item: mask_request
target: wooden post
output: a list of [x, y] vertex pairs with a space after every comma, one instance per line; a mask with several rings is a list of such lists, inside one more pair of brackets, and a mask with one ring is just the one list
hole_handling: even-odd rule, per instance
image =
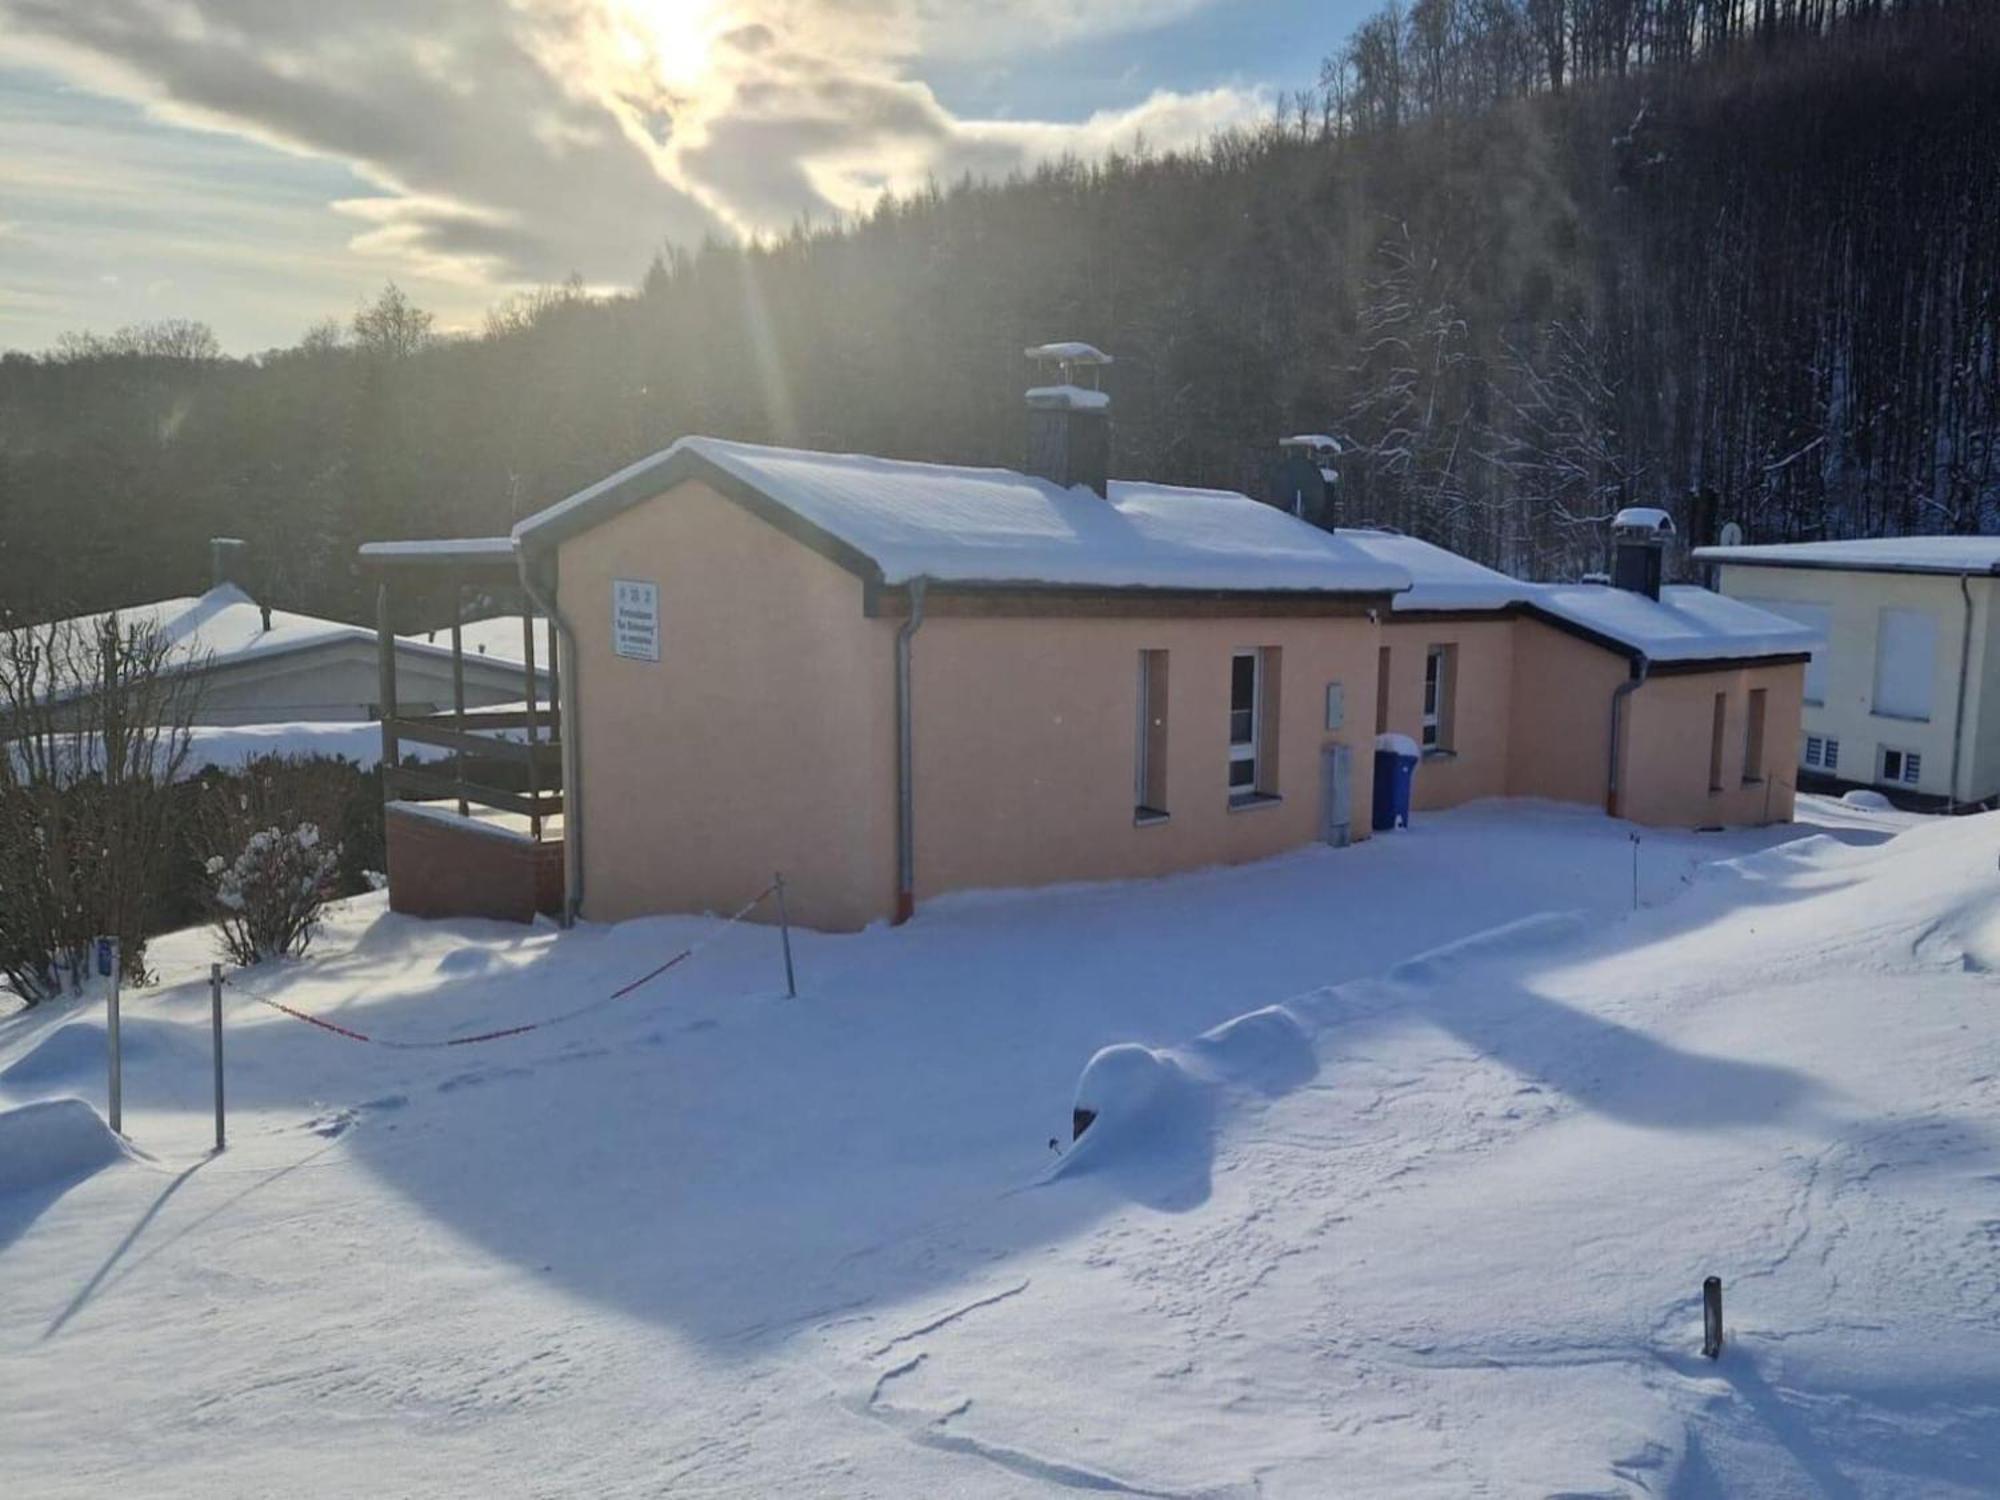
[[212, 1038], [215, 1150], [219, 1155], [226, 1147], [222, 1009], [222, 967], [220, 963], [212, 963], [210, 973], [212, 1012]]
[[381, 731], [380, 770], [385, 801], [394, 797], [393, 774], [399, 762], [399, 744], [395, 725], [397, 695], [395, 639], [392, 627], [390, 588], [386, 574], [377, 589], [378, 671], [378, 690]]
[[[451, 632], [454, 727], [461, 734], [466, 733], [464, 671], [461, 618], [463, 605], [463, 583], [454, 578], [452, 586], [453, 618]], [[457, 806], [459, 816], [463, 818], [469, 815], [463, 750], [454, 748], [453, 764], [458, 793]]]
[[527, 790], [534, 808], [530, 814], [531, 836], [537, 843], [541, 840], [540, 783], [539, 764], [536, 752], [538, 733], [538, 715], [534, 616], [531, 602], [524, 602], [522, 618], [525, 672], [526, 737], [529, 750], [527, 769]]
[[108, 1066], [109, 1070], [108, 1089], [109, 1125], [114, 1134], [122, 1134], [122, 1059], [120, 993], [122, 958], [119, 939], [114, 936], [101, 940], [109, 954], [107, 1010]]

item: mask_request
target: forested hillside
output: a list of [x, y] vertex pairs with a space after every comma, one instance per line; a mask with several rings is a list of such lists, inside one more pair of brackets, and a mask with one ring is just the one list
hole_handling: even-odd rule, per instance
[[1515, 571], [1559, 577], [1601, 565], [1602, 519], [1623, 503], [1665, 504], [1694, 536], [1734, 518], [1757, 540], [2000, 527], [2000, 6], [1833, 0], [1426, 0], [1363, 25], [1261, 132], [1223, 137], [1198, 154], [1132, 153], [999, 184], [954, 184], [762, 247], [667, 248], [632, 294], [606, 298], [563, 287], [503, 304], [478, 336], [443, 337], [393, 290], [357, 315], [255, 358], [222, 358], [200, 325], [150, 326], [0, 360], [0, 603], [25, 614], [129, 602], [200, 586], [207, 535], [247, 536], [263, 593], [287, 606], [361, 619], [368, 609], [352, 548], [369, 537], [488, 533], [688, 431], [952, 461], [1019, 462], [1026, 344], [1074, 336], [1113, 351], [1114, 473], [1253, 488], [1280, 433], [1327, 430], [1342, 439], [1341, 520], [1391, 523]]

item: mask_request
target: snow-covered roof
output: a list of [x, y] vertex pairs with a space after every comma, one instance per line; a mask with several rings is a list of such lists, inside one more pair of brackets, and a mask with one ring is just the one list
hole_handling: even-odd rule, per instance
[[359, 555], [366, 560], [381, 563], [442, 563], [452, 561], [486, 563], [511, 562], [514, 551], [511, 536], [445, 538], [368, 542], [359, 547]]
[[[204, 664], [207, 669], [223, 668], [345, 642], [361, 643], [373, 649], [377, 637], [374, 628], [273, 608], [267, 630], [262, 607], [238, 585], [222, 584], [199, 596], [185, 596], [127, 607], [115, 612], [123, 628], [140, 630], [161, 639], [169, 665]], [[523, 662], [520, 617], [505, 616], [464, 626], [465, 653], [517, 665]], [[426, 637], [398, 636], [399, 651], [450, 656], [448, 629]], [[74, 618], [64, 624], [82, 636], [92, 633], [114, 613], [108, 611]], [[548, 635], [545, 621], [539, 621], [537, 668], [545, 668]], [[73, 691], [76, 684], [55, 684], [57, 694]]]
[[1816, 632], [1753, 605], [1693, 586], [1668, 586], [1657, 602], [1639, 593], [1603, 585], [1554, 585], [1521, 581], [1417, 538], [1379, 531], [1343, 529], [1339, 534], [1379, 560], [1403, 568], [1412, 578], [1412, 588], [1393, 600], [1396, 614], [1433, 610], [1502, 611], [1518, 605], [1557, 624], [1574, 626], [1655, 661], [1753, 658], [1804, 653], [1822, 643]]
[[1114, 362], [1112, 356], [1085, 342], [1072, 341], [1056, 341], [1025, 349], [1025, 356], [1031, 360], [1049, 362], [1059, 362], [1076, 365], [1108, 365]]
[[1340, 444], [1333, 436], [1326, 434], [1296, 434], [1281, 438], [1278, 445], [1282, 448], [1303, 448], [1308, 450], [1340, 452]]
[[1412, 579], [1412, 588], [1395, 596], [1394, 609], [1397, 613], [1436, 610], [1498, 610], [1526, 601], [1537, 587], [1482, 565], [1449, 550], [1411, 536], [1377, 530], [1342, 528], [1337, 534], [1382, 564], [1402, 569]]
[[1713, 546], [1696, 549], [1693, 555], [1698, 561], [1742, 565], [1897, 572], [1958, 573], [2000, 573], [2000, 536], [1908, 536], [1904, 537], [1731, 546]]
[[753, 494], [829, 540], [891, 585], [922, 578], [942, 583], [1280, 592], [1386, 593], [1409, 586], [1406, 570], [1375, 558], [1344, 536], [1329, 533], [1239, 493], [1114, 480], [1105, 498], [1010, 470], [941, 465], [769, 447], [691, 436], [518, 524], [514, 535], [528, 543], [549, 544], [660, 493], [683, 477], [703, 477]]
[[1742, 601], [1696, 586], [1667, 586], [1657, 601], [1630, 590], [1601, 585], [1534, 585], [1527, 601], [1533, 609], [1629, 647], [1656, 662], [1751, 658], [1805, 654], [1824, 642], [1819, 632]]

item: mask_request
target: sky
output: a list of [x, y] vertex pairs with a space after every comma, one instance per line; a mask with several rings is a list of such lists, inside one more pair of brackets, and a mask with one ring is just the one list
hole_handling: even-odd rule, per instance
[[934, 178], [999, 174], [1066, 151], [1089, 156], [1145, 139], [1161, 148], [1198, 142], [1217, 129], [1266, 117], [1278, 92], [1311, 83], [1323, 56], [1371, 6], [1357, 0], [552, 0], [0, 0], [0, 349], [44, 349], [63, 333], [174, 317], [207, 321], [232, 353], [292, 344], [316, 320], [345, 317], [392, 278], [448, 327], [470, 327], [510, 293], [580, 275], [595, 288], [634, 285], [659, 246], [780, 231], [806, 213], [822, 219]]

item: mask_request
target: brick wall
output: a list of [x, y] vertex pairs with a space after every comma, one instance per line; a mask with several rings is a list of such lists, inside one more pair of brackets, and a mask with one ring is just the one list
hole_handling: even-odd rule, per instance
[[530, 923], [537, 912], [559, 913], [563, 896], [562, 842], [532, 843], [390, 806], [385, 811], [390, 907], [398, 913], [426, 918], [471, 916]]

